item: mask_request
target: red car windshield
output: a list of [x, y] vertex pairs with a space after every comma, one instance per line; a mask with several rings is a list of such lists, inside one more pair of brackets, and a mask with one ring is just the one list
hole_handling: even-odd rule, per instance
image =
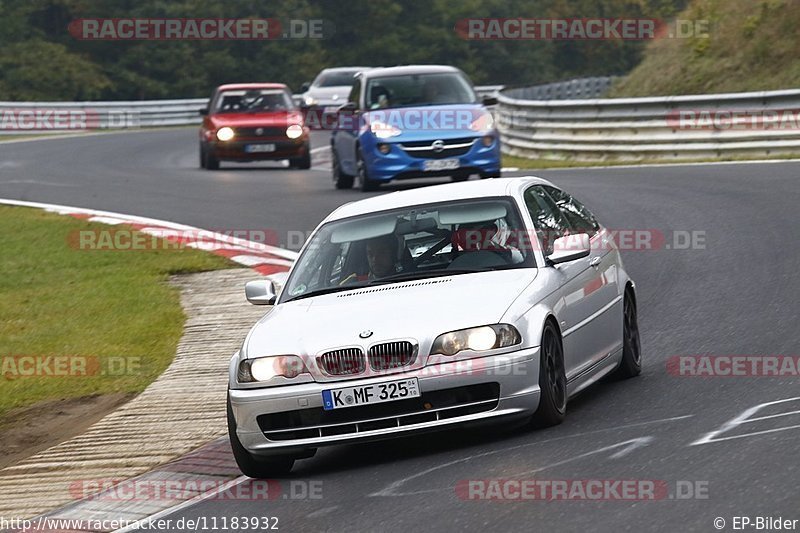
[[217, 95], [214, 109], [214, 113], [250, 113], [284, 111], [295, 109], [291, 99], [286, 91], [279, 89], [248, 89], [246, 90], [225, 90]]

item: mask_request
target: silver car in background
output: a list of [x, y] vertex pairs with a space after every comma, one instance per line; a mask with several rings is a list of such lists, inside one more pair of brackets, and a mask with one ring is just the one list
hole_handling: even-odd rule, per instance
[[318, 109], [326, 113], [334, 112], [347, 101], [355, 76], [359, 72], [370, 69], [367, 67], [337, 67], [324, 69], [309, 83], [304, 83], [301, 89], [302, 95], [301, 107], [306, 108]]
[[228, 432], [236, 460], [244, 475], [267, 478], [289, 471], [297, 458], [311, 457], [320, 446], [391, 437], [463, 424], [524, 417], [537, 427], [561, 423], [569, 398], [606, 375], [636, 376], [641, 369], [635, 288], [607, 231], [584, 205], [546, 180], [528, 177], [472, 181], [397, 192], [347, 204], [334, 211], [312, 232], [278, 297], [272, 281], [248, 282], [245, 293], [252, 304], [276, 304], [252, 329], [229, 365]]

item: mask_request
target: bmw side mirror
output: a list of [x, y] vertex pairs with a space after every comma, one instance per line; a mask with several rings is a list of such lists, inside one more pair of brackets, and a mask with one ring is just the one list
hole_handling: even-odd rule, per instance
[[586, 257], [590, 254], [591, 248], [589, 235], [585, 233], [564, 236], [556, 239], [553, 244], [553, 253], [547, 256], [548, 263], [552, 265], [573, 261]]
[[492, 106], [496, 105], [498, 102], [497, 97], [485, 95], [482, 99], [482, 102], [484, 106]]
[[302, 92], [306, 92], [310, 89], [311, 83], [309, 82], [304, 82], [301, 86], [300, 91]]
[[269, 280], [254, 280], [246, 283], [245, 288], [246, 297], [249, 303], [256, 305], [273, 305], [277, 298], [276, 289], [274, 283]]

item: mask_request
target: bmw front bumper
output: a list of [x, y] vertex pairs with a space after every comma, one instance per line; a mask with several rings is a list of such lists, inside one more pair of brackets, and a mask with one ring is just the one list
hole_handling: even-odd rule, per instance
[[[383, 439], [415, 432], [439, 430], [449, 426], [484, 421], [499, 417], [526, 416], [534, 413], [539, 404], [539, 346], [504, 354], [439, 365], [430, 365], [414, 371], [388, 374], [384, 376], [323, 383], [312, 383], [256, 389], [229, 390], [229, 397], [240, 442], [250, 453], [263, 455], [292, 453], [322, 446], [358, 441]], [[408, 400], [323, 411], [322, 390], [373, 384], [412, 377], [418, 377], [421, 396], [415, 403]]]

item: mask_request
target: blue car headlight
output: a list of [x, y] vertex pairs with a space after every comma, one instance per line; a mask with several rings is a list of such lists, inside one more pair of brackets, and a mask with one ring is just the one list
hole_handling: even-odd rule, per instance
[[379, 121], [375, 121], [370, 123], [370, 131], [379, 139], [385, 139], [400, 135], [402, 132], [399, 128]]
[[488, 112], [482, 114], [471, 122], [470, 129], [477, 132], [481, 132], [488, 133], [494, 129], [494, 119], [492, 115]]

